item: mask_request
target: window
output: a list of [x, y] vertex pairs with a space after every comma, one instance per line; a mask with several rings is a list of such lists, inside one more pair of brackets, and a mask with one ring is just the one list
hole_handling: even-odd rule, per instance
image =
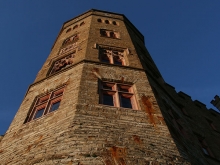
[[119, 49], [105, 48], [100, 48], [100, 61], [106, 63], [114, 64], [119, 65], [125, 65], [124, 54], [124, 50]]
[[66, 45], [73, 43], [79, 40], [78, 34], [76, 34], [70, 37], [65, 40], [64, 39], [63, 46]]
[[75, 56], [75, 50], [74, 52], [54, 62], [53, 66], [52, 64], [52, 70], [51, 68], [50, 74], [52, 74], [63, 69], [68, 67], [69, 66], [73, 63], [73, 59]]
[[104, 29], [100, 29], [100, 33], [102, 37], [105, 37], [117, 39], [120, 38], [119, 32], [112, 31]]
[[80, 23], [80, 26], [84, 25], [86, 23], [84, 21]]
[[78, 25], [76, 25], [72, 28], [74, 29], [78, 28]]
[[100, 104], [101, 104], [118, 107], [122, 107], [126, 108], [137, 109], [137, 106], [134, 94], [133, 89], [131, 85], [118, 83], [108, 82], [100, 82], [100, 88], [99, 92], [100, 96]]
[[213, 130], [217, 131], [216, 127], [214, 126], [216, 125], [214, 125], [212, 120], [206, 119], [210, 126]]
[[115, 21], [110, 21], [112, 20], [108, 21], [110, 20], [103, 20], [99, 18], [98, 17], [97, 22], [102, 23], [102, 22], [108, 24], [119, 25], [119, 23]]
[[112, 23], [113, 25], [117, 25], [117, 24], [114, 20]]
[[28, 122], [35, 119], [39, 118], [45, 115], [54, 111], [58, 110], [62, 97], [64, 91], [64, 87], [61, 87], [45, 95], [37, 97], [33, 107], [30, 114], [27, 118], [27, 122]]
[[[70, 44], [60, 49], [59, 55], [61, 55], [66, 54], [71, 52], [75, 53], [76, 52], [77, 44], [78, 43], [73, 43], [71, 44]], [[78, 49], [79, 51], [79, 46]]]
[[67, 33], [71, 31], [71, 28], [70, 28], [65, 32]]
[[203, 153], [206, 155], [213, 157], [213, 155], [210, 150], [207, 144], [204, 139], [205, 138], [200, 137], [202, 136], [197, 136], [197, 137], [202, 148]]

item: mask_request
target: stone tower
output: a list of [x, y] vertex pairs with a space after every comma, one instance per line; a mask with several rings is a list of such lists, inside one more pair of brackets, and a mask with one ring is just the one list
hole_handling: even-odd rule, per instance
[[[190, 124], [184, 117], [183, 107], [180, 103], [181, 99], [174, 100], [176, 93], [172, 86], [166, 84], [144, 45], [144, 37], [124, 15], [120, 14], [96, 10], [91, 10], [64, 23], [46, 61], [37, 75], [34, 83], [30, 85], [23, 101], [13, 121], [0, 143], [0, 156], [2, 165], [31, 165], [35, 164], [56, 165], [112, 165], [185, 164], [215, 164], [214, 158], [209, 160], [206, 156], [213, 157], [213, 153], [202, 140], [198, 141], [191, 128]], [[180, 93], [181, 97], [191, 100], [186, 94]]]

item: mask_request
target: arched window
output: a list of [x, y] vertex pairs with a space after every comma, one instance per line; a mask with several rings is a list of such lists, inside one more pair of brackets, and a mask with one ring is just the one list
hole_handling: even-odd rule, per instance
[[104, 23], [109, 24], [109, 21], [107, 20], [104, 21], [106, 22]]
[[101, 23], [103, 21], [101, 19], [97, 19], [97, 21]]
[[70, 28], [65, 32], [67, 33], [71, 31], [71, 28]]
[[106, 30], [102, 29], [100, 31], [101, 36], [106, 37], [108, 37]]
[[80, 26], [84, 25], [86, 23], [84, 21], [80, 23]]
[[114, 32], [110, 32], [110, 37], [113, 38], [117, 38]]
[[63, 45], [68, 45], [66, 44], [71, 43], [71, 38], [67, 38], [63, 43]]
[[117, 25], [117, 24], [114, 20], [112, 23], [113, 25]]
[[74, 29], [78, 28], [78, 25], [76, 25], [72, 28]]

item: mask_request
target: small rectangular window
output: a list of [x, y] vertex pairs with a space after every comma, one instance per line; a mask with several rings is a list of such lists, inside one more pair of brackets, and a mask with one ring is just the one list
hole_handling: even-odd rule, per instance
[[204, 138], [198, 135], [197, 136], [197, 137], [201, 146], [202, 150], [202, 152], [206, 155], [213, 157], [214, 157], [206, 142]]
[[100, 34], [102, 37], [106, 37], [110, 38], [119, 39], [120, 37], [120, 36], [119, 32], [108, 30], [104, 29], [100, 29]]
[[28, 116], [26, 121], [24, 122], [28, 122], [30, 121], [41, 117], [51, 112], [58, 110], [59, 108], [63, 93], [64, 89], [64, 87], [62, 87], [60, 88], [55, 90], [46, 95], [42, 96], [38, 96], [36, 99], [35, 103], [31, 110], [29, 115]]
[[121, 93], [120, 94], [120, 99], [121, 107], [128, 108], [132, 108], [131, 97], [133, 96], [129, 95], [131, 96]]
[[42, 116], [44, 112], [45, 108], [41, 108], [43, 109], [40, 109], [36, 111], [33, 119], [36, 119]]
[[113, 97], [113, 95], [107, 93], [103, 93], [103, 104], [107, 105], [114, 106]]
[[100, 104], [108, 105], [112, 106], [128, 108], [135, 109], [137, 109], [136, 101], [134, 95], [133, 90], [131, 85], [117, 83], [107, 82], [100, 82]]
[[100, 48], [99, 52], [99, 56], [101, 57], [99, 57], [101, 62], [113, 64], [118, 65], [125, 65], [124, 52], [124, 50], [120, 49], [104, 48]]
[[50, 112], [54, 111], [58, 109], [60, 104], [60, 101], [57, 102], [53, 103], [52, 103], [51, 107], [49, 112]]

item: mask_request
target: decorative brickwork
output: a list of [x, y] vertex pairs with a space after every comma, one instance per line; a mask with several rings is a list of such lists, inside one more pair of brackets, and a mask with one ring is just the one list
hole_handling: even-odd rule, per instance
[[103, 47], [100, 47], [99, 51], [100, 61], [103, 62], [112, 64], [121, 65], [126, 65], [125, 63], [124, 54], [125, 54], [123, 49]]
[[52, 66], [52, 68], [50, 72], [50, 74], [56, 73], [57, 72], [65, 68], [70, 66], [73, 62], [75, 55], [75, 50], [74, 52], [60, 59], [55, 61]]

